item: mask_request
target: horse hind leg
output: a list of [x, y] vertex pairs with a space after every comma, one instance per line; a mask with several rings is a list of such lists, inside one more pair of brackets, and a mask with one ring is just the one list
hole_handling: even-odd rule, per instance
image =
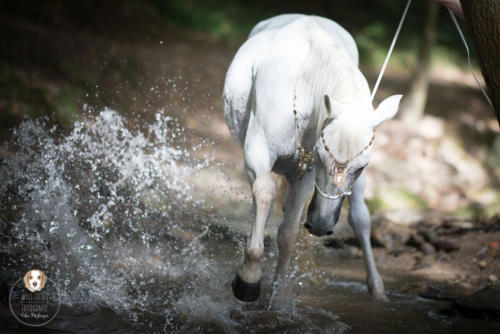
[[356, 182], [355, 186], [353, 187], [352, 194], [350, 198], [349, 221], [362, 248], [367, 274], [367, 285], [369, 294], [373, 296], [374, 298], [382, 300], [388, 300], [384, 294], [384, 284], [376, 268], [371, 245], [370, 238], [371, 221], [368, 209], [364, 201], [363, 197], [366, 181], [365, 173], [363, 173]]

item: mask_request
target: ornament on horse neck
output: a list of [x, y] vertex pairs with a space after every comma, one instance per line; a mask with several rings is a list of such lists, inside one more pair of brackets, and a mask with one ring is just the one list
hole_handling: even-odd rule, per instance
[[334, 182], [337, 186], [338, 187], [342, 187], [345, 182], [345, 173], [347, 165], [334, 164], [332, 169], [334, 169]]
[[301, 134], [297, 118], [296, 103], [296, 94], [294, 90], [293, 103], [293, 113], [296, 127], [297, 131], [297, 137], [299, 144], [299, 162], [298, 166], [299, 178], [300, 180], [306, 172], [310, 172], [313, 168], [314, 157], [312, 152], [307, 152], [302, 143], [302, 134]]
[[299, 163], [298, 167], [300, 176], [301, 178], [304, 174], [304, 173], [308, 172], [312, 170], [313, 166], [314, 159], [313, 152], [307, 152], [303, 146], [302, 147], [302, 143], [299, 149]]

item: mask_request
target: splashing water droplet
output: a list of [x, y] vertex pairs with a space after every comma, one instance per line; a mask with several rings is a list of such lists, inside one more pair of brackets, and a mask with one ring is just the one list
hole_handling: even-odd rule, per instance
[[[26, 267], [41, 267], [59, 285], [62, 303], [75, 311], [111, 310], [148, 332], [191, 332], [195, 331], [246, 332], [263, 319], [262, 330], [272, 329], [275, 323], [269, 320], [267, 308], [261, 305], [255, 310], [247, 309], [234, 299], [228, 283], [241, 260], [246, 236], [208, 222], [213, 219], [192, 182], [193, 177], [210, 167], [213, 158], [195, 158], [211, 142], [201, 138], [194, 155], [181, 123], [159, 111], [150, 125], [131, 130], [127, 120], [114, 111], [106, 109], [96, 115], [75, 123], [73, 129], [66, 135], [51, 132], [43, 121], [27, 120], [16, 129], [7, 149], [15, 153], [0, 164], [0, 196], [15, 192], [11, 200], [0, 203], [1, 209], [9, 212], [9, 243], [0, 245], [0, 251], [12, 258], [9, 269], [22, 276]], [[285, 328], [291, 328], [297, 323], [302, 324], [296, 332], [303, 332], [314, 324], [294, 310], [281, 316]], [[302, 286], [303, 276], [294, 274], [298, 269], [294, 267], [290, 276]], [[328, 315], [330, 328], [340, 328], [335, 317]], [[271, 247], [267, 257], [276, 263], [277, 251]], [[292, 310], [298, 302], [291, 297]]]

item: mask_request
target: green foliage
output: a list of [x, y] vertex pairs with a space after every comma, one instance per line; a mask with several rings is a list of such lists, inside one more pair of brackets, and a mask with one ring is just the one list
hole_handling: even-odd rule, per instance
[[373, 65], [383, 63], [386, 53], [384, 49], [380, 47], [380, 42], [384, 37], [387, 32], [387, 27], [380, 22], [374, 22], [369, 25], [361, 30], [355, 37], [357, 42], [360, 53], [360, 63], [366, 65]]
[[[289, 12], [297, 12], [324, 16], [335, 20], [347, 29], [355, 37], [360, 53], [360, 64], [367, 66], [380, 65], [383, 61], [404, 8], [405, 2], [386, 0], [376, 0], [368, 2], [363, 0], [338, 0], [333, 3], [321, 1], [312, 1], [306, 2], [295, 0], [270, 2], [266, 1], [224, 0], [188, 0], [184, 1], [160, 0], [154, 0], [153, 5], [163, 16], [169, 22], [180, 27], [206, 33], [213, 38], [221, 40], [229, 40], [241, 43], [246, 37], [253, 26], [261, 20], [276, 15]], [[426, 1], [413, 1], [391, 60], [391, 66], [407, 68], [415, 63], [415, 57], [418, 47], [426, 9]], [[441, 9], [437, 28], [436, 57], [461, 66], [465, 65], [466, 55], [460, 40], [447, 12]]]
[[382, 210], [401, 210], [420, 211], [424, 211], [428, 209], [428, 204], [422, 197], [403, 188], [389, 188], [387, 189], [383, 189], [377, 192], [376, 196], [371, 199], [367, 200], [367, 205], [372, 212], [378, 212]]
[[0, 83], [2, 87], [0, 91], [0, 100], [5, 102], [0, 106], [0, 110], [4, 116], [2, 121], [7, 129], [17, 124], [23, 117], [27, 116], [33, 118], [37, 118], [44, 115], [53, 116], [59, 125], [66, 127], [73, 123], [73, 121], [77, 119], [79, 114], [77, 105], [83, 94], [81, 90], [70, 86], [64, 87], [55, 92], [50, 92], [46, 89], [24, 79], [6, 66], [4, 62], [0, 61]]
[[163, 14], [166, 19], [182, 27], [205, 32], [214, 38], [224, 40], [241, 40], [246, 36], [259, 17], [263, 16], [265, 10], [259, 9], [249, 3], [242, 1], [208, 0], [195, 1], [193, 0], [180, 1], [162, 0], [155, 0], [154, 4], [159, 11]]
[[69, 125], [74, 123], [79, 117], [79, 108], [78, 101], [83, 97], [83, 91], [79, 89], [71, 87], [63, 87], [57, 95], [52, 107], [55, 110], [57, 119], [60, 124]]
[[368, 208], [371, 213], [377, 213], [381, 211], [384, 207], [384, 205], [382, 200], [380, 197], [374, 196], [374, 197], [369, 199], [365, 199], [365, 202]]
[[[33, 117], [54, 113], [59, 123], [71, 122], [77, 115], [79, 102], [86, 92], [89, 97], [86, 101], [96, 106], [128, 106], [129, 96], [110, 96], [97, 91], [96, 84], [105, 82], [109, 87], [125, 81], [128, 86], [141, 91], [138, 81], [140, 68], [131, 58], [125, 64], [113, 45], [122, 39], [130, 41], [132, 33], [139, 44], [152, 39], [155, 33], [162, 34], [169, 30], [180, 32], [179, 36], [189, 36], [198, 32], [213, 39], [242, 43], [253, 26], [259, 21], [279, 14], [293, 12], [325, 16], [336, 21], [346, 28], [355, 38], [359, 47], [361, 65], [379, 67], [384, 58], [405, 4], [401, 2], [388, 0], [349, 0], [321, 1], [277, 0], [272, 2], [265, 0], [187, 0], [183, 1], [167, 0], [117, 0], [101, 1], [97, 0], [79, 1], [50, 0], [42, 1], [16, 0], [3, 0], [0, 5], [0, 11], [9, 20], [0, 23], [0, 109], [5, 114], [4, 121], [5, 127], [14, 126], [24, 114]], [[389, 66], [407, 68], [414, 66], [425, 10], [425, 1], [413, 1], [411, 8]], [[465, 51], [446, 12], [442, 9], [438, 27], [438, 39], [434, 54], [438, 59], [437, 63], [466, 65]], [[110, 46], [105, 53], [100, 53], [107, 48], [98, 46], [104, 39]], [[37, 73], [38, 80], [32, 81], [29, 73]], [[105, 57], [107, 65], [96, 69]], [[138, 96], [139, 100], [146, 97]]]
[[480, 205], [476, 203], [473, 203], [459, 207], [457, 210], [455, 210], [451, 213], [453, 216], [461, 219], [472, 220], [478, 219], [481, 215], [483, 211], [483, 207]]
[[500, 214], [499, 207], [500, 209], [500, 190], [493, 187], [489, 188], [483, 189], [480, 193], [476, 194], [475, 199], [469, 203], [460, 207], [452, 212], [451, 211], [451, 215], [458, 217], [462, 219], [467, 219], [474, 220], [482, 217], [485, 218], [490, 218]]

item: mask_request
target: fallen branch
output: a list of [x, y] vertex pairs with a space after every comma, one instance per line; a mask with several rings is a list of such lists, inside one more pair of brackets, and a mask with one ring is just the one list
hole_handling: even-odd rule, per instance
[[431, 255], [435, 253], [435, 247], [431, 244], [427, 242], [426, 241], [422, 236], [416, 233], [412, 233], [409, 240], [407, 244], [415, 247], [421, 251], [426, 255]]
[[432, 244], [432, 245], [438, 249], [442, 249], [446, 252], [450, 252], [458, 250], [460, 248], [457, 244], [452, 241], [451, 240], [440, 237], [433, 231], [423, 227], [419, 227], [417, 230], [420, 235], [427, 241]]
[[469, 232], [476, 232], [480, 231], [487, 232], [500, 231], [500, 226], [492, 225], [489, 225], [485, 226], [475, 226], [466, 228], [462, 227], [450, 228], [452, 229], [444, 230], [439, 232], [439, 235], [445, 236], [463, 234]]

